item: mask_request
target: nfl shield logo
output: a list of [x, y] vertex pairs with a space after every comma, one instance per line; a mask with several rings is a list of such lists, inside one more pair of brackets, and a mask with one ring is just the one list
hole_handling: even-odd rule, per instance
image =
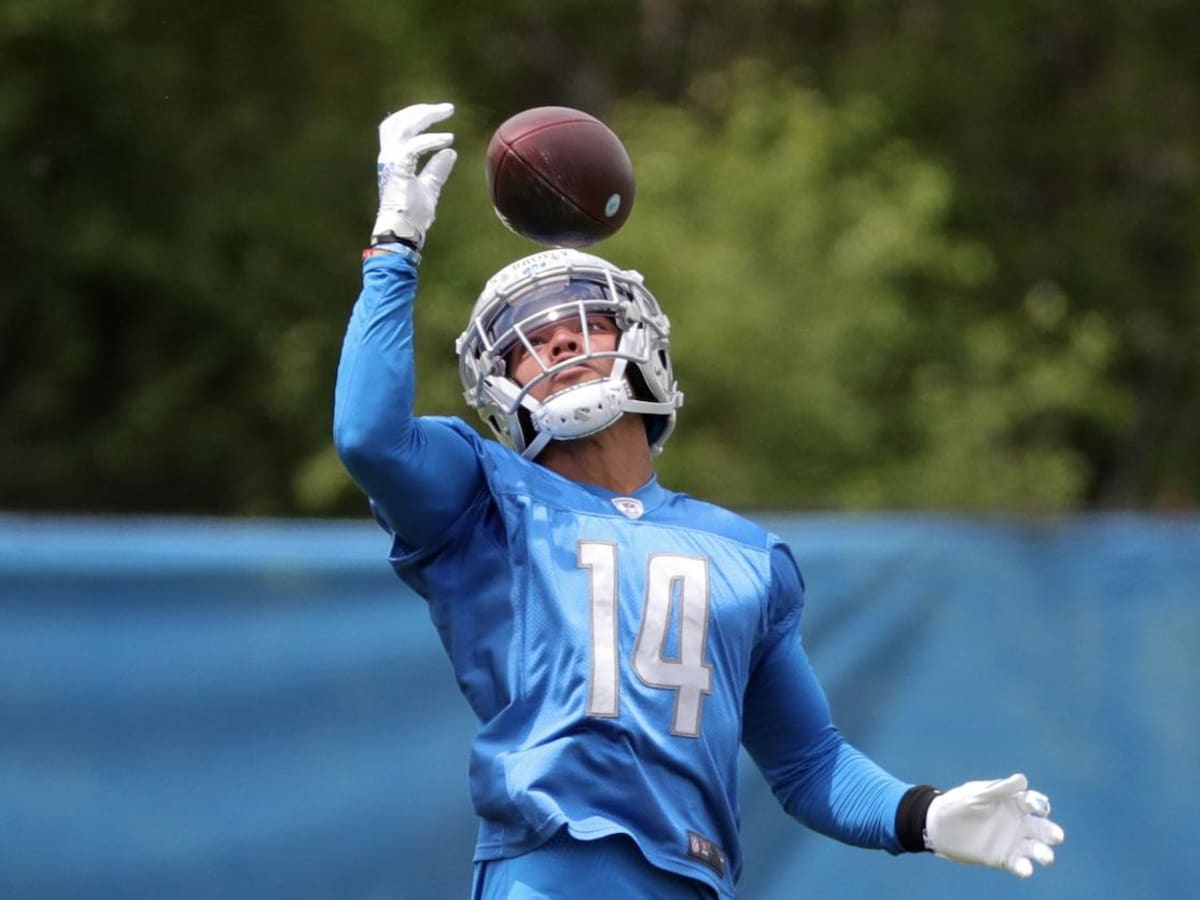
[[633, 519], [638, 519], [644, 514], [644, 507], [642, 502], [636, 498], [628, 497], [618, 497], [610, 499], [616, 509], [628, 518]]

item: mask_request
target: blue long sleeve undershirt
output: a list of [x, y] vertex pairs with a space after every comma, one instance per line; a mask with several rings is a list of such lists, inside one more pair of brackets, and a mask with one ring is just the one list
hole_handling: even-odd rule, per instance
[[[760, 654], [745, 693], [743, 716], [743, 742], [785, 811], [811, 828], [846, 844], [901, 852], [894, 819], [902, 796], [912, 786], [893, 777], [846, 741], [833, 722], [827, 698], [811, 666], [799, 634], [799, 614], [782, 624], [778, 634]], [[781, 564], [774, 569], [787, 571]]]
[[343, 343], [335, 394], [333, 434], [335, 447], [351, 476], [371, 499], [375, 511], [402, 542], [415, 549], [432, 543], [457, 519], [483, 487], [485, 479], [476, 454], [463, 437], [440, 420], [414, 417], [413, 302], [416, 291], [416, 269], [412, 262], [400, 255], [381, 255], [364, 261], [363, 287], [356, 301]]

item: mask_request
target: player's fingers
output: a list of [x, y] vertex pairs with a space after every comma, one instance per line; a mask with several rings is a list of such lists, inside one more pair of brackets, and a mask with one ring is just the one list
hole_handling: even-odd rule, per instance
[[399, 133], [413, 135], [424, 131], [433, 124], [448, 118], [454, 113], [454, 105], [450, 103], [435, 103], [433, 104], [416, 104], [405, 108], [389, 117], [387, 121], [394, 121], [394, 126]]
[[444, 120], [454, 115], [455, 107], [453, 103], [443, 102], [442, 103], [426, 104], [420, 115], [415, 118], [414, 126], [419, 130], [423, 131], [433, 124]]
[[1013, 855], [1005, 864], [1004, 868], [1012, 874], [1020, 878], [1025, 879], [1030, 878], [1033, 873], [1033, 865], [1029, 859], [1018, 855]]
[[973, 800], [973, 805], [982, 806], [997, 802], [1013, 796], [1027, 789], [1028, 783], [1025, 775], [1017, 773], [1003, 779], [998, 779], [985, 784], [979, 789]]
[[1049, 799], [1046, 795], [1034, 790], [1026, 790], [1017, 796], [1019, 806], [1028, 814], [1039, 817], [1047, 817], [1051, 810]]
[[1024, 832], [1027, 837], [1040, 841], [1048, 845], [1053, 846], [1063, 843], [1065, 836], [1063, 829], [1056, 823], [1048, 819], [1032, 817], [1026, 819], [1024, 823]]
[[1022, 853], [1035, 861], [1042, 866], [1048, 866], [1054, 863], [1055, 857], [1053, 849], [1046, 844], [1039, 841], [1027, 840], [1023, 842]]
[[453, 133], [430, 133], [417, 135], [406, 140], [404, 144], [404, 151], [406, 155], [417, 157], [430, 152], [448, 147], [453, 143], [454, 137]]
[[420, 179], [428, 185], [435, 195], [439, 194], [442, 187], [446, 181], [457, 160], [457, 152], [449, 148], [441, 150], [431, 157], [420, 175]]
[[388, 115], [379, 125], [379, 135], [381, 146], [386, 147], [413, 135], [421, 133], [432, 124], [449, 117], [454, 111], [453, 104], [446, 103], [438, 104], [418, 104], [410, 106]]

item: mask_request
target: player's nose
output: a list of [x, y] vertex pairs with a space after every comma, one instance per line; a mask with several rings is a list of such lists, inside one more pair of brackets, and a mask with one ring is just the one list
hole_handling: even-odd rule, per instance
[[548, 342], [549, 355], [552, 360], [556, 360], [562, 357], [568, 358], [580, 353], [580, 336], [577, 330], [564, 324], [556, 327]]

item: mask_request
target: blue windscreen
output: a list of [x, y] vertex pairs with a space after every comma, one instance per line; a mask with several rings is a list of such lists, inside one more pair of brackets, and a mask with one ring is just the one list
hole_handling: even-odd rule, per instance
[[[467, 763], [473, 723], [422, 604], [393, 576], [384, 559], [388, 540], [372, 523], [63, 518], [0, 517], [0, 898], [467, 898], [474, 827], [467, 789]], [[1022, 771], [1049, 796], [1068, 837], [1056, 864], [1024, 884], [1002, 873], [958, 866], [928, 856], [899, 857], [837, 845], [785, 817], [747, 759], [743, 768], [743, 835], [747, 862], [738, 897], [754, 900], [836, 897], [1010, 898], [1185, 897], [1200, 885], [1200, 866], [1189, 844], [1200, 799], [1194, 767], [1200, 757], [1200, 519], [1117, 516], [1036, 521], [892, 515], [775, 517], [765, 523], [790, 541], [808, 581], [805, 643], [849, 739], [902, 779], [945, 786]]]

